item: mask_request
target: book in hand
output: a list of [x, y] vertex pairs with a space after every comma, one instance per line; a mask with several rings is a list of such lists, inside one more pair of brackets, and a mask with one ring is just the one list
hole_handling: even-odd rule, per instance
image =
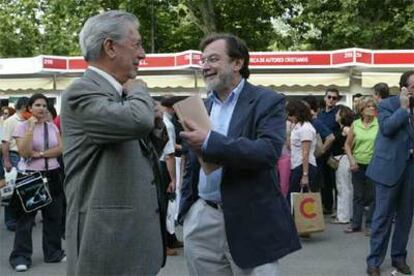
[[[204, 105], [203, 101], [199, 95], [195, 95], [187, 98], [174, 104], [173, 107], [180, 121], [184, 123], [184, 120], [191, 120], [201, 128], [205, 130], [211, 130], [211, 123], [206, 109]], [[208, 163], [203, 161], [200, 155], [198, 159], [205, 174], [208, 175], [212, 172], [220, 167], [219, 165], [212, 163]], [[182, 124], [184, 130], [188, 131], [187, 125]]]

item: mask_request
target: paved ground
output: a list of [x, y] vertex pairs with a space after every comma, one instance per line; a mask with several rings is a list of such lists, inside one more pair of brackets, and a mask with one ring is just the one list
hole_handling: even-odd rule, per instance
[[[281, 275], [294, 276], [351, 276], [365, 275], [365, 258], [368, 252], [368, 247], [369, 239], [361, 233], [353, 234], [345, 234], [341, 231], [347, 226], [327, 224], [327, 228], [325, 232], [313, 235], [311, 239], [302, 241], [303, 249], [285, 258], [280, 261], [281, 271]], [[12, 247], [14, 234], [6, 230], [4, 226], [3, 215], [2, 209], [0, 215], [0, 276], [18, 275], [41, 276], [54, 276], [65, 275], [65, 264], [44, 264], [41, 249], [41, 231], [42, 225], [40, 221], [40, 214], [37, 218], [37, 224], [33, 231], [33, 241], [34, 245], [33, 264], [29, 271], [25, 273], [18, 273], [13, 271], [8, 263], [8, 256]], [[188, 275], [182, 251], [180, 251], [180, 255], [175, 257], [170, 257], [165, 268], [160, 271], [159, 276], [166, 276], [170, 275], [175, 276]], [[413, 236], [412, 234], [409, 249], [409, 255], [408, 262], [414, 269], [413, 240]], [[390, 275], [392, 270], [388, 256], [382, 267], [383, 275]]]

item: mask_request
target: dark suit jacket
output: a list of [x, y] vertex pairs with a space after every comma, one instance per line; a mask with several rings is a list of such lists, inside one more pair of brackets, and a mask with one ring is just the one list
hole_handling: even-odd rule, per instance
[[[280, 191], [279, 182], [275, 169], [276, 162], [280, 155], [285, 139], [285, 101], [283, 96], [272, 91], [246, 83], [240, 95], [232, 116], [227, 137], [216, 132], [211, 132], [206, 149], [202, 156], [205, 161], [217, 163], [223, 166], [223, 173], [221, 185], [221, 191], [226, 233], [231, 254], [236, 264], [244, 269], [250, 268], [274, 261], [288, 254], [301, 248], [294, 223], [291, 216], [287, 203]], [[185, 214], [198, 197], [198, 185], [200, 165], [195, 154], [190, 150], [187, 160], [182, 189], [179, 219], [183, 220]], [[209, 98], [206, 103], [207, 109], [211, 110], [212, 102]]]
[[366, 173], [367, 176], [376, 182], [380, 183], [387, 186], [392, 186], [396, 184], [400, 178], [406, 166], [409, 157], [410, 139], [414, 139], [409, 132], [409, 115], [407, 111], [400, 108], [400, 103], [398, 95], [381, 101], [378, 108], [379, 131], [376, 140], [374, 150], [374, 154]]

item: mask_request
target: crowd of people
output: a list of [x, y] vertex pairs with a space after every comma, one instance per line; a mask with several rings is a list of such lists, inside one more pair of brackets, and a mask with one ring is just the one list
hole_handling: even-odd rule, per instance
[[[45, 262], [67, 262], [67, 275], [155, 275], [165, 263], [166, 256], [176, 256], [175, 248], [184, 246], [184, 253], [190, 275], [278, 275], [279, 259], [302, 248], [289, 207], [290, 193], [306, 190], [321, 193], [324, 213], [332, 217], [332, 223], [348, 225], [343, 232], [349, 234], [364, 231], [370, 238], [371, 249], [367, 261], [367, 274], [380, 276], [380, 268], [386, 253], [393, 224], [394, 228], [391, 250], [392, 265], [405, 274], [412, 274], [406, 262], [406, 248], [413, 215], [414, 189], [414, 120], [413, 115], [414, 71], [407, 71], [401, 77], [399, 95], [391, 96], [386, 83], [375, 84], [372, 95], [355, 95], [353, 109], [339, 103], [342, 96], [336, 87], [328, 87], [321, 104], [315, 96], [307, 96], [300, 100], [287, 100], [282, 94], [249, 83], [249, 54], [247, 46], [240, 38], [230, 34], [212, 34], [204, 38], [200, 45], [202, 51], [201, 70], [208, 93], [205, 103], [212, 129], [204, 129], [191, 119], [178, 121], [173, 106], [181, 97], [166, 97], [157, 102], [152, 99], [142, 82], [136, 80], [138, 64], [145, 56], [137, 18], [129, 12], [110, 11], [91, 17], [85, 22], [79, 37], [81, 51], [89, 66], [83, 76], [72, 83], [63, 93], [61, 115], [57, 117], [52, 105], [42, 93], [20, 98], [13, 108], [2, 108], [3, 131], [2, 142], [3, 167], [7, 174], [14, 166], [21, 173], [41, 172], [47, 178], [53, 202], [41, 209], [43, 224], [43, 250]], [[5, 210], [5, 226], [15, 233], [14, 245], [10, 255], [10, 264], [17, 271], [27, 271], [31, 265], [32, 244], [31, 233], [36, 212], [25, 212], [16, 198], [12, 198]], [[183, 245], [174, 234], [174, 227], [168, 223], [171, 208], [179, 209], [172, 221], [183, 224]], [[208, 173], [200, 167], [200, 160], [218, 165], [216, 169]], [[66, 253], [62, 247], [62, 238], [66, 238]], [[179, 201], [179, 208], [170, 203]]]
[[[290, 193], [305, 190], [321, 192], [324, 214], [331, 215], [333, 224], [350, 224], [343, 232], [349, 234], [364, 231], [366, 236], [370, 236], [371, 251], [367, 259], [367, 274], [372, 275], [380, 275], [380, 267], [385, 257], [392, 228], [394, 228], [391, 250], [392, 265], [402, 274], [411, 274], [411, 270], [406, 261], [407, 252], [406, 248], [413, 215], [413, 172], [414, 122], [413, 113], [414, 71], [407, 71], [401, 75], [399, 96], [391, 96], [387, 84], [379, 83], [373, 87], [372, 95], [355, 94], [353, 110], [346, 106], [337, 104], [342, 96], [336, 88], [330, 87], [325, 91], [324, 101], [319, 109], [316, 97], [307, 96], [300, 100], [289, 101], [286, 106], [287, 118], [287, 134], [285, 155], [291, 158], [291, 167], [278, 166], [279, 175], [288, 179], [289, 188], [285, 189], [288, 201]], [[310, 237], [306, 234], [302, 237]]]

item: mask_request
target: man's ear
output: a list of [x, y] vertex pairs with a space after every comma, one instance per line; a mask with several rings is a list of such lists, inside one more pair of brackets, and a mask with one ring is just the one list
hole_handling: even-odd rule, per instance
[[233, 68], [235, 72], [239, 72], [240, 70], [243, 66], [244, 60], [242, 59], [235, 59], [234, 62], [234, 68]]
[[111, 59], [113, 59], [115, 56], [116, 55], [115, 44], [113, 40], [109, 38], [106, 38], [103, 43], [102, 46], [102, 48], [106, 55]]

